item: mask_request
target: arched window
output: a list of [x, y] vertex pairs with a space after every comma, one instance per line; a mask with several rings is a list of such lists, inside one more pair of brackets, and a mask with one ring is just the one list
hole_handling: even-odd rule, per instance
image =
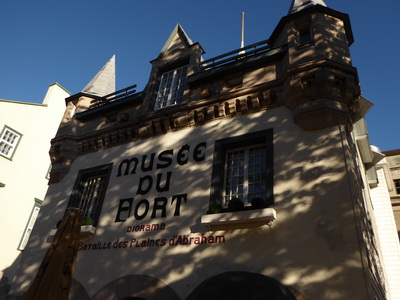
[[255, 273], [247, 272], [226, 272], [207, 279], [198, 286], [195, 289], [186, 300], [244, 300], [291, 300], [306, 299], [304, 298], [299, 298], [287, 287], [276, 280], [270, 277]]

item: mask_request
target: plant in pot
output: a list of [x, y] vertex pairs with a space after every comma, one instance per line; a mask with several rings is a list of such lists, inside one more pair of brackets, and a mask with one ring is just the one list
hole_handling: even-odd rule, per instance
[[259, 196], [256, 196], [252, 198], [251, 203], [252, 208], [257, 209], [265, 208], [266, 206], [266, 202], [263, 198]]
[[222, 205], [220, 204], [221, 203], [215, 202], [210, 205], [209, 211], [211, 214], [220, 213], [222, 212]]
[[84, 217], [83, 216], [81, 225], [83, 226], [88, 225], [92, 225], [93, 221], [92, 223], [92, 218], [90, 217]]
[[243, 201], [239, 198], [235, 197], [236, 198], [232, 198], [228, 203], [228, 209], [231, 211], [239, 211], [244, 209], [244, 205]]

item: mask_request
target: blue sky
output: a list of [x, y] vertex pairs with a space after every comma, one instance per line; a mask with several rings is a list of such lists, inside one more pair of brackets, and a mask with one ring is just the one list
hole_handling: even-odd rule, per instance
[[[148, 80], [151, 60], [155, 59], [177, 23], [181, 24], [193, 42], [199, 42], [206, 51], [205, 59], [239, 48], [240, 44], [241, 11], [245, 12], [245, 45], [268, 39], [281, 17], [287, 14], [292, 0], [201, 1], [173, 0], [168, 1], [104, 0], [0, 0], [0, 99], [14, 100], [40, 103], [45, 95], [48, 86], [56, 81], [72, 94], [80, 92], [108, 60], [115, 54], [117, 69], [117, 90], [136, 83], [139, 91], [143, 89]], [[400, 67], [399, 55], [400, 43], [399, 1], [345, 0], [324, 0], [328, 7], [350, 14], [355, 41], [351, 48], [353, 63], [358, 69], [363, 96], [375, 104], [367, 116], [371, 143], [385, 150], [400, 149], [400, 134], [397, 123], [400, 110], [398, 74]]]

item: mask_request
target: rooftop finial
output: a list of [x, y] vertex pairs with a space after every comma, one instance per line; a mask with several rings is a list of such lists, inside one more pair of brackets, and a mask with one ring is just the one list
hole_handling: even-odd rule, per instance
[[297, 12], [308, 7], [316, 5], [321, 5], [326, 7], [327, 6], [324, 2], [323, 0], [293, 0], [290, 8], [288, 14], [292, 14]]

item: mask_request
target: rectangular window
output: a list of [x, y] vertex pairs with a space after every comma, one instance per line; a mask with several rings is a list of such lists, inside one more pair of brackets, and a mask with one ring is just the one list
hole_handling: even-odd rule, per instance
[[307, 44], [313, 42], [314, 39], [312, 29], [312, 23], [310, 19], [304, 19], [299, 21], [295, 24], [297, 32], [297, 43], [299, 46]]
[[42, 202], [42, 200], [36, 199], [35, 198], [35, 202], [34, 207], [31, 213], [28, 223], [26, 227], [20, 243], [18, 249], [20, 250], [24, 250], [29, 240], [30, 235], [33, 229], [33, 228], [38, 216]]
[[265, 145], [257, 145], [259, 146], [254, 146], [232, 150], [228, 150], [226, 155], [225, 174], [225, 187], [224, 204], [226, 205], [228, 201], [235, 197], [242, 199], [246, 203], [250, 203], [251, 199], [256, 196], [259, 196], [265, 199], [267, 194], [266, 177], [266, 173], [267, 167], [266, 162], [267, 158], [266, 147]]
[[0, 139], [0, 155], [5, 157], [9, 159], [11, 159], [22, 136], [22, 135], [17, 132], [6, 126], [5, 126], [1, 134]]
[[299, 45], [303, 45], [311, 42], [312, 40], [311, 30], [310, 26], [305, 26], [307, 27], [300, 28], [299, 31]]
[[72, 207], [81, 209], [83, 212], [83, 218], [85, 218], [87, 225], [97, 226], [99, 219], [103, 202], [108, 184], [109, 179], [112, 167], [112, 164], [105, 165], [80, 171], [76, 180], [72, 194], [67, 207]]
[[50, 179], [51, 172], [52, 166], [52, 164], [50, 164], [50, 165], [47, 172], [45, 177], [46, 179]]
[[155, 110], [177, 104], [181, 103], [184, 91], [184, 87], [186, 82], [187, 72], [187, 65], [179, 68], [166, 72], [162, 74], [159, 88], [158, 92], [155, 106]]
[[400, 179], [395, 179], [394, 182], [396, 190], [396, 193], [399, 194], [400, 194]]
[[248, 205], [254, 197], [262, 197], [266, 202], [268, 206], [272, 206], [273, 202], [273, 155], [272, 130], [266, 130], [241, 136], [219, 140], [215, 142], [214, 158], [212, 175], [211, 196], [210, 203], [219, 204], [223, 207], [227, 206], [229, 200], [233, 198], [240, 198], [244, 203]]

